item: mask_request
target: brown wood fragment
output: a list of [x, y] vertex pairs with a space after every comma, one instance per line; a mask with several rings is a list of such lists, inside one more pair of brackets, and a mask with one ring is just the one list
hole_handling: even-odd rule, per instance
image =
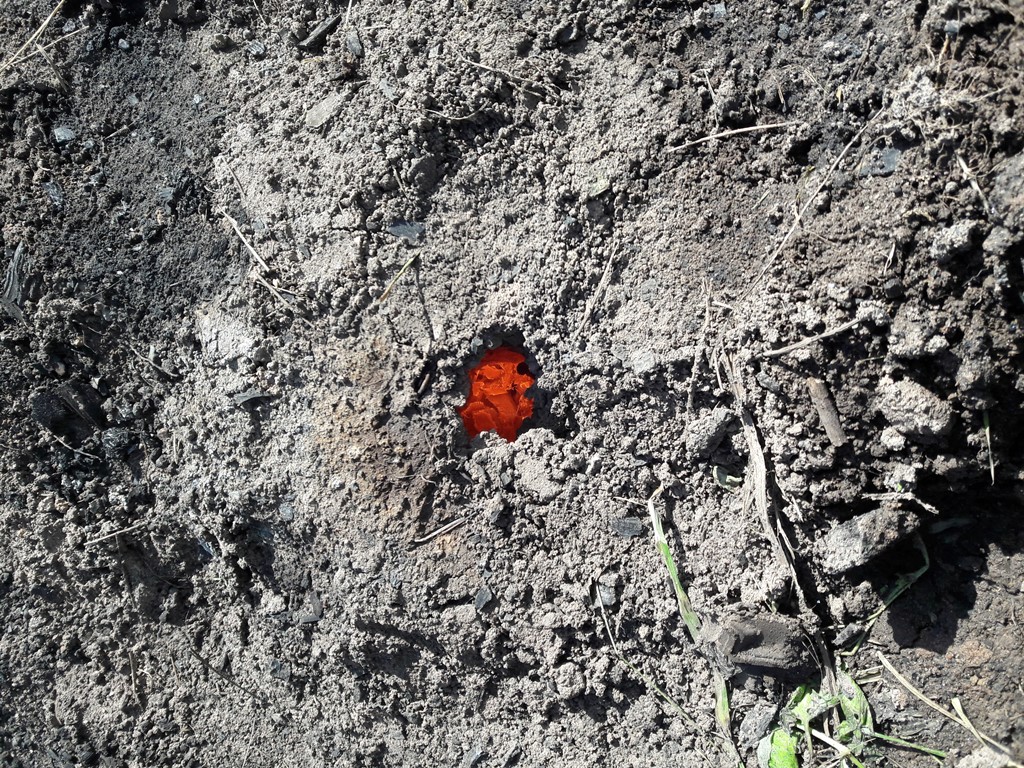
[[823, 427], [829, 440], [833, 446], [840, 447], [846, 444], [847, 438], [841, 424], [840, 418], [829, 389], [824, 381], [814, 378], [807, 378], [807, 384], [812, 403], [818, 414]]

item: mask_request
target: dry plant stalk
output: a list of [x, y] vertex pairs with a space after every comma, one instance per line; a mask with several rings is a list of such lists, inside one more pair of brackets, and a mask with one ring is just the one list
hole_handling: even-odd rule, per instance
[[770, 499], [768, 486], [767, 465], [762, 444], [752, 415], [747, 408], [746, 392], [731, 357], [726, 353], [721, 359], [733, 392], [749, 454], [749, 465], [748, 478], [744, 483], [744, 508], [748, 509], [751, 504], [756, 508], [766, 537], [770, 543], [777, 559], [786, 565], [802, 608], [808, 607], [808, 601], [801, 587], [792, 546], [786, 537], [777, 513]]
[[22, 45], [16, 52], [6, 59], [0, 67], [0, 76], [3, 75], [19, 62], [31, 57], [23, 57], [24, 52], [36, 45], [38, 40], [57, 14], [62, 10], [66, 0], [60, 0], [54, 9], [35, 31]]
[[841, 447], [846, 444], [847, 438], [841, 424], [841, 420], [830, 391], [827, 385], [823, 380], [815, 378], [807, 378], [807, 385], [811, 400], [829, 440], [834, 447]]
[[876, 656], [885, 668], [903, 687], [920, 701], [939, 714], [956, 723], [967, 730], [984, 746], [989, 746], [996, 750], [1005, 760], [1005, 765], [1015, 768], [1024, 768], [1024, 764], [1018, 761], [1006, 746], [978, 730], [967, 717], [958, 698], [954, 697], [951, 701], [955, 714], [938, 704], [910, 682], [906, 677], [899, 673], [881, 652], [876, 652]]
[[668, 152], [675, 153], [681, 152], [692, 147], [717, 139], [726, 138], [732, 136], [764, 131], [801, 124], [800, 121], [786, 121], [780, 122], [753, 126], [723, 131], [694, 140], [685, 143], [667, 150]]
[[832, 337], [852, 328], [862, 322], [863, 318], [857, 317], [834, 328], [777, 349], [768, 350], [762, 353], [762, 356], [768, 358], [780, 357], [791, 352], [808, 346], [817, 341]]
[[791, 226], [782, 239], [771, 252], [758, 275], [741, 295], [741, 299], [747, 299], [759, 285], [792, 238], [799, 227], [806, 213], [815, 203], [818, 196], [831, 181], [837, 169], [854, 145], [886, 110], [880, 110], [870, 117], [850, 140], [828, 168], [819, 184], [808, 198], [806, 203], [797, 211]]

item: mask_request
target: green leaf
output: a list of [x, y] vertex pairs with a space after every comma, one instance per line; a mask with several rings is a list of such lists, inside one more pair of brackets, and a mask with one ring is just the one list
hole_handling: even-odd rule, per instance
[[840, 694], [839, 703], [845, 719], [850, 725], [851, 729], [857, 732], [874, 731], [874, 724], [868, 701], [862, 690], [848, 673], [840, 669], [837, 673]]
[[780, 728], [763, 738], [758, 744], [757, 753], [758, 762], [761, 768], [799, 768], [796, 751], [799, 739]]
[[798, 728], [804, 736], [809, 749], [811, 745], [811, 723], [826, 713], [837, 704], [836, 700], [825, 696], [820, 692], [811, 688], [806, 684], [800, 686], [794, 693], [780, 715], [780, 723], [788, 733]]
[[652, 524], [655, 544], [663, 559], [675, 592], [680, 614], [692, 639], [696, 644], [701, 628], [701, 623], [683, 587], [665, 535], [661, 518], [655, 505], [655, 499], [663, 492], [663, 486], [660, 485], [648, 500], [647, 505]]
[[790, 701], [786, 708], [805, 731], [807, 725], [827, 712], [837, 704], [835, 700], [825, 696], [820, 692], [803, 685]]
[[714, 675], [715, 685], [715, 709], [716, 719], [726, 735], [730, 734], [730, 725], [731, 717], [729, 697], [729, 693], [726, 681], [722, 675], [716, 672]]
[[802, 684], [796, 689], [782, 709], [780, 716], [780, 722], [784, 725], [792, 725], [796, 720], [794, 713], [797, 707], [810, 691], [810, 687], [806, 684]]

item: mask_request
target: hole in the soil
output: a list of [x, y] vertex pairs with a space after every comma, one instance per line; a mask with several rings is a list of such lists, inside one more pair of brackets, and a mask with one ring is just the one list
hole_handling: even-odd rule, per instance
[[486, 352], [480, 362], [468, 372], [470, 388], [466, 403], [458, 410], [470, 439], [483, 432], [494, 431], [509, 442], [515, 440], [524, 422], [533, 415], [534, 400], [525, 393], [535, 384], [535, 378], [530, 372], [524, 354], [511, 347], [503, 346]]

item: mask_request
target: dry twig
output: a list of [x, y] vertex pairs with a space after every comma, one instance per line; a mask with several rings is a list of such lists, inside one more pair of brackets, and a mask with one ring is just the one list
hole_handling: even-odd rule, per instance
[[[221, 209], [220, 214], [228, 221], [232, 228], [256, 263], [264, 273], [270, 273], [270, 268], [266, 261], [260, 255], [241, 230], [238, 222], [225, 211]], [[295, 296], [294, 292], [279, 288], [271, 284], [264, 275], [257, 272], [254, 278], [256, 282], [264, 287], [284, 306], [294, 311], [293, 305], [283, 296], [285, 292]], [[298, 317], [299, 321], [306, 322], [304, 318]]]
[[845, 146], [827, 170], [819, 184], [812, 194], [808, 196], [807, 202], [799, 209], [790, 228], [782, 239], [772, 251], [758, 275], [741, 295], [741, 299], [747, 298], [758, 286], [797, 230], [805, 214], [815, 202], [818, 196], [830, 182], [839, 166], [854, 145], [874, 122], [883, 114], [884, 110], [880, 110], [870, 117]]
[[613, 265], [616, 254], [615, 244], [613, 242], [609, 247], [610, 251], [602, 275], [594, 292], [587, 301], [584, 309], [584, 313], [579, 325], [571, 338], [574, 344], [581, 335], [589, 322], [597, 303], [609, 284]]
[[176, 373], [160, 365], [150, 358], [143, 354], [128, 343], [127, 347], [137, 358], [153, 367], [156, 370], [173, 380], [180, 378]]
[[77, 454], [97, 461], [102, 461], [101, 457], [94, 455], [83, 450], [77, 449], [72, 446], [54, 432], [50, 431], [52, 437], [65, 448]]
[[847, 438], [843, 429], [837, 408], [827, 385], [823, 380], [811, 377], [806, 380], [811, 400], [818, 414], [823, 427], [830, 442], [835, 447], [840, 447], [846, 444]]
[[409, 258], [391, 281], [385, 290], [378, 299], [378, 303], [384, 302], [388, 297], [402, 276], [408, 271], [419, 256], [420, 254], [416, 253]]
[[817, 341], [840, 334], [854, 327], [866, 318], [858, 317], [844, 323], [837, 327], [780, 348], [766, 351], [761, 353], [761, 356], [770, 358], [779, 357], [809, 345]]
[[744, 503], [745, 509], [751, 502], [756, 507], [766, 536], [771, 544], [777, 558], [785, 563], [789, 571], [802, 608], [806, 608], [809, 604], [802, 590], [796, 568], [793, 547], [786, 537], [777, 513], [772, 508], [769, 496], [766, 460], [754, 420], [746, 405], [746, 393], [731, 356], [725, 354], [723, 358], [725, 370], [734, 394], [736, 409], [740, 418], [749, 455], [748, 481], [744, 483]]
[[413, 545], [419, 545], [427, 543], [435, 538], [455, 530], [467, 522], [468, 517], [462, 516], [447, 523], [422, 537], [413, 540]]
[[98, 543], [105, 541], [123, 534], [129, 533], [137, 530], [141, 528], [145, 525], [145, 522], [140, 522], [133, 525], [96, 538], [85, 542], [83, 546], [92, 546]]
[[1024, 764], [1017, 760], [1007, 747], [985, 734], [979, 731], [967, 717], [958, 698], [953, 698], [951, 701], [955, 714], [941, 706], [916, 687], [905, 677], [897, 671], [881, 652], [877, 652], [878, 659], [888, 672], [893, 675], [902, 686], [919, 700], [938, 713], [968, 730], [981, 744], [993, 747], [1006, 760], [1004, 764], [1013, 768], [1024, 768]]
[[688, 417], [692, 415], [694, 406], [698, 372], [707, 352], [707, 341], [711, 326], [712, 318], [712, 297], [710, 280], [705, 276], [702, 281], [705, 303], [705, 318], [700, 334], [700, 344], [694, 357], [692, 370], [687, 390], [687, 399], [686, 412]]
[[681, 152], [698, 145], [718, 139], [739, 135], [776, 129], [800, 124], [802, 121], [786, 121], [782, 122], [747, 127], [723, 131], [694, 140], [690, 141], [678, 146], [670, 148], [667, 151], [671, 153], [676, 153]]
[[25, 51], [36, 45], [38, 40], [54, 18], [58, 14], [65, 4], [65, 0], [60, 0], [56, 6], [50, 14], [20, 48], [2, 64], [0, 64], [0, 77], [20, 61]]
[[[510, 84], [515, 87], [540, 99], [547, 99], [546, 87], [541, 83], [524, 78], [508, 71], [489, 66], [479, 62], [475, 62], [464, 56], [457, 54], [457, 58], [464, 63], [501, 76], [507, 79]], [[527, 85], [536, 87], [538, 91], [531, 90]]]
[[[41, 48], [43, 52], [48, 52], [59, 44], [88, 30], [88, 27], [83, 26], [75, 30], [60, 37], [44, 46], [40, 46], [36, 43], [36, 48]], [[17, 58], [9, 59], [4, 66], [14, 67], [26, 62], [38, 55], [41, 52], [37, 51], [26, 53]]]
[[248, 695], [261, 704], [265, 705], [268, 703], [263, 696], [247, 688], [240, 683], [233, 677], [228, 675], [214, 667], [211, 663], [199, 655], [189, 643], [187, 647], [190, 653], [203, 667], [212, 672], [234, 687]]

